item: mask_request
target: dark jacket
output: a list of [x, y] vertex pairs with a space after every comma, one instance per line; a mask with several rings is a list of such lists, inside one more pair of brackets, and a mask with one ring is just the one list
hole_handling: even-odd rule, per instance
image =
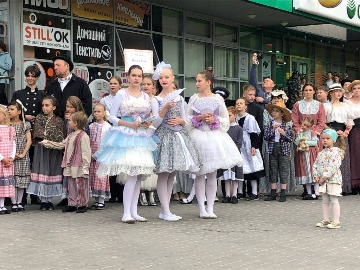
[[92, 114], [92, 95], [88, 85], [83, 79], [78, 77], [73, 73], [70, 80], [63, 90], [61, 90], [60, 84], [57, 79], [51, 82], [51, 83], [47, 89], [46, 95], [54, 96], [58, 100], [60, 108], [59, 112], [61, 117], [63, 117], [65, 112], [67, 99], [71, 96], [77, 96], [81, 100], [86, 114], [89, 116]]
[[270, 95], [263, 90], [259, 85], [257, 81], [257, 66], [256, 64], [252, 64], [252, 69], [251, 67], [250, 73], [249, 84], [250, 84], [255, 87], [256, 91], [256, 97], [261, 97], [264, 99], [263, 103], [256, 103], [259, 105], [263, 108], [264, 108], [266, 104], [270, 103], [271, 95]]
[[15, 101], [19, 99], [27, 110], [24, 114], [27, 115], [37, 116], [41, 111], [42, 109], [41, 104], [43, 96], [43, 91], [39, 90], [36, 88], [34, 92], [31, 92], [31, 89], [27, 86], [26, 85], [25, 89], [19, 90], [14, 92], [11, 101]]

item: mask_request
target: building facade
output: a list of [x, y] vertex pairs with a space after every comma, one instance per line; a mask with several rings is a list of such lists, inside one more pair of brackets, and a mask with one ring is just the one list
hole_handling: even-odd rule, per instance
[[[8, 89], [10, 95], [16, 90], [24, 87], [24, 70], [29, 65], [38, 64], [42, 71], [38, 88], [45, 88], [47, 83], [55, 77], [51, 60], [57, 53], [66, 53], [71, 57], [75, 65], [74, 72], [89, 83], [95, 102], [108, 91], [107, 82], [112, 75], [120, 75], [126, 84], [126, 76], [124, 60], [124, 49], [152, 50], [154, 65], [160, 60], [171, 64], [179, 86], [186, 88], [184, 96], [188, 97], [196, 92], [195, 76], [207, 66], [213, 66], [215, 78], [214, 85], [227, 87], [230, 91], [233, 100], [241, 96], [242, 86], [248, 82], [252, 52], [262, 52], [264, 56], [258, 67], [258, 79], [260, 83], [264, 77], [272, 77], [278, 88], [284, 87], [292, 71], [298, 70], [301, 75], [317, 84], [322, 84], [324, 77], [329, 70], [339, 73], [342, 77], [359, 78], [359, 61], [358, 40], [350, 42], [347, 36], [330, 31], [326, 34], [320, 32], [325, 28], [324, 23], [332, 25], [337, 23], [326, 18], [294, 9], [295, 1], [273, 1], [273, 7], [266, 6], [266, 1], [257, 0], [251, 1], [185, 0], [181, 1], [163, 0], [143, 1], [125, 0], [0, 0], [0, 37], [7, 45], [14, 62]], [[358, 27], [339, 22], [339, 31], [352, 31], [357, 34]], [[301, 28], [309, 25], [317, 25], [320, 31], [308, 31]]]

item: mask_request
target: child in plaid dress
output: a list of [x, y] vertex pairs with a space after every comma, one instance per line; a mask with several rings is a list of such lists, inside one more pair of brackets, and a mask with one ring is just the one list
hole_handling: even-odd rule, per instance
[[11, 211], [14, 212], [24, 211], [25, 209], [22, 204], [22, 200], [25, 189], [29, 186], [30, 180], [30, 173], [31, 175], [30, 165], [29, 150], [31, 146], [32, 142], [30, 129], [31, 129], [30, 123], [25, 121], [24, 112], [26, 110], [21, 101], [17, 100], [18, 101], [13, 101], [8, 105], [8, 109], [10, 120], [11, 125], [15, 128], [16, 134], [16, 153], [14, 163], [14, 172], [16, 192], [15, 196], [11, 198], [12, 204]]
[[271, 183], [271, 192], [265, 201], [269, 201], [276, 200], [276, 187], [278, 172], [280, 180], [281, 189], [279, 202], [285, 202], [286, 198], [285, 194], [287, 183], [290, 178], [290, 148], [293, 138], [291, 125], [286, 124], [291, 121], [291, 115], [284, 103], [278, 103], [277, 105], [269, 104], [266, 105], [266, 109], [274, 119], [265, 127], [264, 134], [264, 138], [268, 143], [269, 165], [270, 168], [269, 179]]
[[14, 187], [15, 183], [14, 176], [14, 161], [16, 150], [16, 146], [15, 137], [16, 135], [14, 127], [9, 126], [10, 122], [9, 115], [7, 110], [5, 106], [0, 105], [0, 215], [5, 214], [10, 214], [11, 212], [4, 206], [5, 198], [8, 197], [13, 197], [15, 193], [15, 189]]
[[[90, 208], [97, 210], [103, 210], [105, 203], [104, 205], [105, 198], [110, 197], [110, 191], [109, 176], [101, 177], [96, 175], [97, 170], [100, 164], [92, 157], [91, 160], [89, 178], [90, 176], [90, 186], [92, 197], [96, 198], [95, 199], [95, 204]], [[107, 114], [105, 106], [100, 103], [95, 105], [93, 111], [93, 115], [96, 122], [90, 124], [90, 143], [91, 151], [92, 155], [97, 151], [100, 145], [100, 141], [103, 136], [112, 126], [107, 122]]]

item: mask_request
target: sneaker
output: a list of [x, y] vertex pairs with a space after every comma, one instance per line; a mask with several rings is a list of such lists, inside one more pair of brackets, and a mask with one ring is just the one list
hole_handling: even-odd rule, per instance
[[330, 229], [336, 229], [341, 228], [340, 222], [337, 222], [333, 221], [329, 223], [326, 227]]
[[238, 200], [236, 196], [232, 196], [231, 199], [231, 203], [234, 204], [238, 204]]
[[226, 196], [226, 197], [222, 199], [222, 203], [230, 203], [231, 202], [231, 198], [228, 196]]
[[326, 220], [322, 220], [322, 221], [316, 224], [316, 227], [324, 228], [332, 222]]
[[253, 195], [251, 195], [245, 200], [249, 201], [254, 200], [254, 201], [258, 201], [259, 200], [259, 196], [257, 195], [251, 194]]

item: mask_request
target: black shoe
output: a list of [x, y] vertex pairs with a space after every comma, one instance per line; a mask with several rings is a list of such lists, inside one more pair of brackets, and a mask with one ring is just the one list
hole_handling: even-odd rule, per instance
[[18, 206], [15, 202], [15, 204], [12, 204], [11, 208], [11, 212], [19, 212]]
[[18, 211], [20, 212], [25, 211], [25, 209], [23, 205], [22, 204], [18, 204]]
[[306, 196], [301, 199], [303, 200], [314, 200], [314, 198], [310, 195], [309, 194], [307, 195]]
[[285, 202], [286, 200], [286, 196], [280, 196], [279, 201], [280, 202]]
[[226, 196], [226, 197], [222, 199], [222, 203], [231, 203], [231, 198], [228, 196]]
[[259, 196], [257, 195], [251, 194], [253, 195], [251, 195], [245, 200], [249, 201], [253, 201], [251, 200], [258, 201], [259, 200]]
[[77, 207], [73, 206], [66, 206], [65, 209], [62, 210], [62, 212], [65, 212], [63, 213], [68, 212], [73, 212], [77, 211]]
[[40, 209], [38, 210], [45, 211], [47, 210], [47, 203], [43, 202], [40, 204]]
[[47, 210], [51, 211], [54, 210], [54, 207], [52, 203], [50, 202], [48, 202], [47, 205]]
[[276, 196], [269, 195], [263, 200], [266, 201], [271, 201], [276, 200]]
[[236, 196], [232, 196], [231, 199], [231, 203], [234, 204], [238, 204], [238, 200]]
[[76, 213], [83, 213], [87, 212], [87, 207], [85, 206], [80, 206], [82, 207], [78, 207], [76, 211]]
[[59, 206], [67, 206], [68, 204], [68, 199], [66, 198], [64, 199], [63, 199], [56, 205]]
[[244, 198], [243, 194], [239, 193], [237, 195], [237, 199], [240, 200], [242, 200]]
[[103, 210], [105, 206], [106, 205], [102, 203], [98, 203], [95, 209], [96, 210]]

